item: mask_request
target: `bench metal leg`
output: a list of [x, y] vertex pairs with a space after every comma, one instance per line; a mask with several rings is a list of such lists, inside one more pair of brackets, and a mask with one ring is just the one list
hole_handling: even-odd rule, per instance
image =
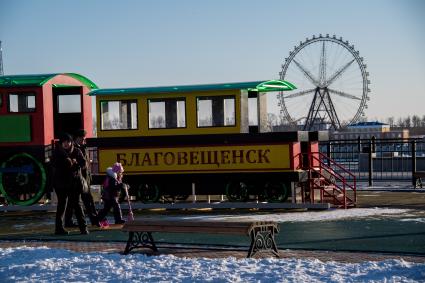
[[275, 232], [273, 227], [269, 227], [258, 227], [251, 230], [250, 233], [251, 242], [247, 257], [249, 258], [254, 256], [258, 251], [269, 251], [273, 253], [277, 257], [279, 257], [279, 254], [275, 240]]
[[156, 246], [151, 232], [129, 232], [129, 236], [124, 253], [125, 255], [129, 253], [132, 250], [136, 248], [142, 248], [144, 247], [149, 248], [155, 252], [159, 251], [158, 250]]

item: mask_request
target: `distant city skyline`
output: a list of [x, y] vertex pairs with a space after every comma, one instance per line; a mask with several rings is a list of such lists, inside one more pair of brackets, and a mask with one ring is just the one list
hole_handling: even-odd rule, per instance
[[[4, 74], [34, 74], [62, 72], [76, 72], [88, 77], [102, 88], [111, 88], [249, 81], [277, 79], [285, 59], [299, 42], [316, 35], [334, 34], [353, 44], [363, 58], [370, 75], [370, 100], [365, 113], [369, 120], [384, 120], [388, 117], [424, 116], [425, 112], [425, 1], [416, 0], [338, 1], [331, 0], [317, 1], [171, 1], [80, 1], [30, 0], [26, 1], [0, 0], [0, 38], [2, 42]], [[269, 104], [270, 112], [278, 114], [277, 102], [271, 98]]]

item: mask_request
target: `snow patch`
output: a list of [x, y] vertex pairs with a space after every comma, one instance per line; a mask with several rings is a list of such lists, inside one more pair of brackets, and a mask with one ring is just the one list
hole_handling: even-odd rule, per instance
[[400, 221], [405, 222], [412, 222], [425, 223], [425, 218], [406, 218], [404, 219], [400, 219]]
[[228, 214], [226, 215], [208, 215], [194, 216], [172, 217], [167, 217], [171, 219], [196, 219], [201, 221], [204, 220], [217, 220], [224, 221], [222, 220], [235, 221], [264, 221], [287, 222], [301, 222], [324, 221], [331, 221], [345, 219], [360, 218], [382, 216], [391, 216], [400, 217], [411, 210], [404, 209], [380, 208], [354, 208], [345, 210], [339, 209], [323, 211], [301, 212], [272, 213], [268, 214], [233, 215]]
[[423, 282], [425, 278], [425, 263], [412, 263], [401, 260], [388, 260], [376, 262], [347, 263], [333, 262], [325, 262], [315, 259], [277, 259], [273, 258], [259, 259], [238, 259], [231, 257], [223, 259], [189, 258], [179, 258], [171, 255], [149, 256], [138, 254], [125, 255], [105, 253], [78, 253], [65, 250], [42, 247], [35, 248], [27, 247], [0, 249], [0, 276], [4, 282], [94, 282], [223, 282], [347, 282]]

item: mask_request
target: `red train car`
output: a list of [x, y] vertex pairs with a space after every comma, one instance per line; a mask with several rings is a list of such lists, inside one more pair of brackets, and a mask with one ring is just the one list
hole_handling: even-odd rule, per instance
[[55, 74], [31, 75], [20, 75], [0, 76], [0, 191], [4, 198], [10, 203], [25, 205], [33, 204], [41, 198], [49, 182], [48, 175], [52, 141], [59, 136], [62, 131], [72, 133], [78, 129], [83, 128], [87, 131], [89, 138], [92, 134], [92, 109], [91, 98], [86, 94], [98, 87], [86, 77], [73, 73], [57, 73]]

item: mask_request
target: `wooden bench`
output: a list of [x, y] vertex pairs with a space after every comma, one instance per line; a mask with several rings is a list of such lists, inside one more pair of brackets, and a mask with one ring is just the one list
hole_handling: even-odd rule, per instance
[[271, 251], [275, 256], [279, 257], [279, 255], [275, 240], [275, 235], [279, 232], [277, 222], [238, 222], [216, 221], [208, 221], [168, 220], [154, 219], [144, 220], [137, 220], [126, 222], [121, 230], [129, 233], [129, 237], [123, 254], [128, 254], [132, 249], [145, 247], [151, 249], [156, 252], [158, 250], [152, 235], [153, 232], [176, 233], [198, 233], [215, 234], [238, 235], [245, 235], [249, 236], [251, 241], [247, 257], [250, 258], [260, 251]]
[[413, 173], [413, 177], [415, 178], [415, 188], [419, 187], [422, 188], [423, 188], [423, 185], [422, 178], [425, 178], [425, 171], [418, 171]]

